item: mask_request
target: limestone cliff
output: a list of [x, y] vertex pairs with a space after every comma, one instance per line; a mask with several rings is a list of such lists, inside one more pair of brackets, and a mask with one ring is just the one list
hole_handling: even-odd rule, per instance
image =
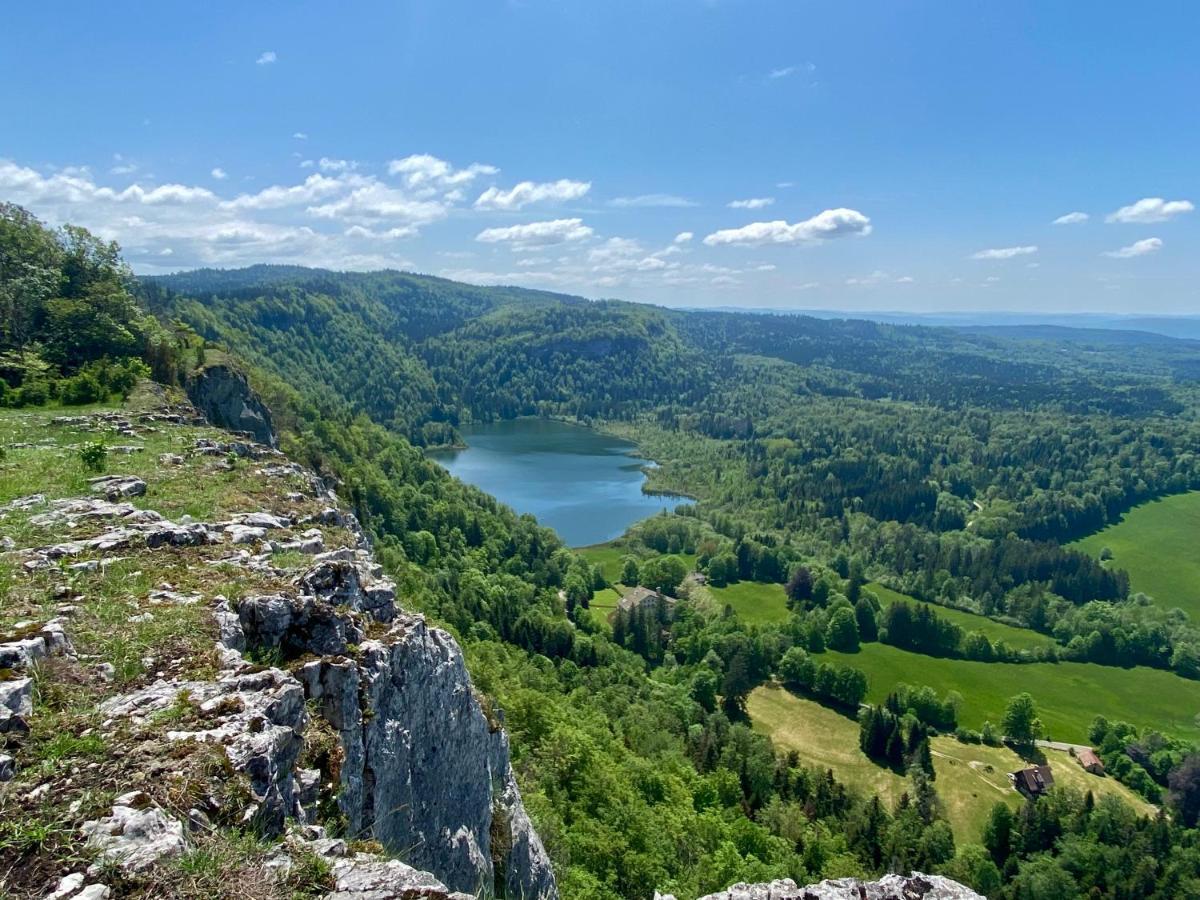
[[190, 400], [212, 424], [228, 430], [247, 434], [259, 443], [272, 447], [278, 445], [269, 409], [249, 385], [245, 375], [224, 362], [200, 368], [187, 379], [186, 388]]

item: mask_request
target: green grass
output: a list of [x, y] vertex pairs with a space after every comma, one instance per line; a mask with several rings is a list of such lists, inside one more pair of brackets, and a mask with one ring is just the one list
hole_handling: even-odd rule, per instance
[[[1011, 648], [1018, 650], [1057, 646], [1053, 638], [1028, 629], [1008, 625], [981, 615], [937, 605], [931, 604], [939, 616], [959, 626], [966, 632], [978, 631], [984, 633], [993, 643], [1002, 640]], [[914, 603], [921, 602], [877, 583], [870, 583], [864, 588], [875, 594], [885, 608], [898, 601]]]
[[706, 589], [720, 609], [727, 605], [731, 606], [742, 621], [751, 624], [765, 624], [785, 621], [789, 617], [783, 585], [779, 584], [744, 581], [718, 588], [710, 586]]
[[618, 582], [622, 573], [622, 559], [631, 552], [626, 548], [609, 543], [605, 543], [576, 549], [577, 553], [581, 556], [591, 565], [599, 565], [606, 580], [613, 585]]
[[609, 617], [614, 611], [621, 595], [620, 590], [615, 588], [606, 588], [595, 593], [588, 609], [588, 614], [593, 621], [604, 627], [609, 627]]
[[1126, 514], [1122, 521], [1076, 542], [1072, 546], [1097, 557], [1105, 546], [1112, 550], [1114, 559], [1109, 564], [1129, 572], [1132, 589], [1150, 595], [1159, 607], [1184, 609], [1193, 619], [1200, 619], [1200, 491], [1166, 497], [1140, 505]]
[[853, 654], [830, 651], [817, 658], [850, 665], [865, 671], [869, 681], [868, 701], [882, 702], [896, 682], [930, 686], [941, 694], [955, 689], [964, 697], [959, 723], [977, 731], [985, 720], [999, 726], [1008, 698], [1028, 690], [1037, 703], [1039, 714], [1052, 740], [1085, 743], [1091, 721], [1097, 715], [1155, 729], [1190, 740], [1200, 740], [1200, 682], [1190, 681], [1166, 671], [1147, 668], [1124, 669], [1088, 663], [989, 663], [927, 656], [872, 642]]
[[[873, 762], [858, 748], [858, 724], [849, 717], [771, 684], [754, 690], [746, 704], [755, 729], [770, 736], [781, 749], [797, 751], [803, 763], [822, 769], [832, 769], [839, 781], [867, 793], [875, 793], [891, 808], [909, 786], [906, 778]], [[944, 813], [959, 843], [978, 842], [984, 823], [996, 801], [1006, 802], [1016, 810], [1022, 800], [1009, 783], [1006, 774], [1026, 764], [1009, 748], [960, 743], [947, 735], [932, 740], [936, 789], [942, 801]], [[1098, 796], [1114, 794], [1143, 814], [1152, 814], [1152, 807], [1114, 779], [1092, 775], [1084, 771], [1067, 753], [1046, 750], [1045, 755], [1058, 784], [1084, 791], [1091, 790]]]

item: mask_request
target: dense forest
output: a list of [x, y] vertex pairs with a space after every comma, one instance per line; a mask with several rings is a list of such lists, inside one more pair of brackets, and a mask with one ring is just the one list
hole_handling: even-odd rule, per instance
[[[93, 402], [121, 396], [133, 375], [179, 384], [219, 346], [240, 359], [275, 413], [287, 451], [329, 477], [360, 515], [404, 600], [454, 631], [464, 643], [476, 685], [503, 709], [526, 802], [558, 868], [565, 897], [647, 897], [661, 889], [689, 897], [744, 881], [917, 870], [941, 871], [995, 897], [1200, 897], [1200, 760], [1190, 748], [1122, 723], [1097, 722], [1094, 738], [1118, 775], [1165, 805], [1157, 817], [1141, 817], [1122, 804], [1061, 791], [1013, 811], [1000, 803], [975, 842], [955, 842], [930, 772], [928, 734], [955, 729], [955, 700], [902, 684], [860, 719], [866, 752], [905, 774], [909, 788], [893, 807], [806, 766], [749, 726], [744, 705], [750, 692], [771, 678], [852, 715], [866, 695], [867, 679], [855, 666], [820, 661], [820, 652], [879, 641], [934, 655], [983, 657], [1000, 651], [940, 617], [939, 603], [1022, 624], [1056, 638], [1055, 654], [1114, 665], [1147, 664], [1200, 676], [1200, 634], [1185, 616], [1150, 609], [1131, 593], [1125, 574], [1062, 543], [1117, 518], [1138, 500], [1200, 487], [1195, 380], [1174, 343], [1140, 347], [1136, 364], [1125, 364], [1123, 345], [1078, 355], [1000, 337], [842, 321], [674, 311], [510, 289], [480, 288], [392, 272], [358, 275], [273, 266], [133, 281], [114, 248], [79, 230], [54, 232], [11, 205], [0, 210], [0, 301], [5, 308], [0, 402], [10, 405]], [[654, 477], [699, 498], [697, 505], [634, 529], [632, 544], [661, 555], [688, 553], [715, 583], [748, 579], [784, 583], [791, 613], [783, 624], [754, 625], [698, 603], [642, 604], [604, 629], [582, 611], [607, 579], [530, 517], [521, 517], [427, 461], [420, 447], [456, 442], [459, 423], [534, 414], [566, 417], [635, 435], [664, 466]], [[679, 586], [681, 568], [647, 559], [631, 561], [630, 579], [658, 588]], [[870, 577], [930, 603], [881, 607], [864, 586]]]

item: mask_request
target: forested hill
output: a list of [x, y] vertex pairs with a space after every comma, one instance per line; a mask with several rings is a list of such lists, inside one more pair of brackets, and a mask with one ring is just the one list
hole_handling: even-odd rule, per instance
[[619, 419], [663, 405], [689, 408], [742, 382], [744, 356], [761, 356], [796, 364], [793, 389], [803, 394], [911, 401], [944, 408], [1051, 409], [1074, 413], [1171, 416], [1183, 409], [1175, 394], [1188, 372], [1174, 355], [1142, 347], [1135, 365], [1120, 346], [1069, 354], [1039, 344], [916, 326], [893, 326], [864, 321], [672, 310], [615, 301], [589, 302], [581, 298], [513, 288], [475, 286], [398, 272], [340, 273], [294, 267], [258, 266], [236, 271], [204, 270], [143, 280], [144, 301], [155, 311], [181, 318], [210, 340], [219, 340], [273, 368], [291, 383], [329, 392], [423, 444], [452, 439], [451, 432], [438, 424], [536, 413]]

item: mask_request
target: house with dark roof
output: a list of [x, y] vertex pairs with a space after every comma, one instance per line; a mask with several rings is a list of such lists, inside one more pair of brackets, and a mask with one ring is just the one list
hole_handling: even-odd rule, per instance
[[1035, 765], [1009, 774], [1008, 776], [1015, 789], [1023, 795], [1031, 798], [1035, 798], [1047, 792], [1055, 784], [1049, 765]]

